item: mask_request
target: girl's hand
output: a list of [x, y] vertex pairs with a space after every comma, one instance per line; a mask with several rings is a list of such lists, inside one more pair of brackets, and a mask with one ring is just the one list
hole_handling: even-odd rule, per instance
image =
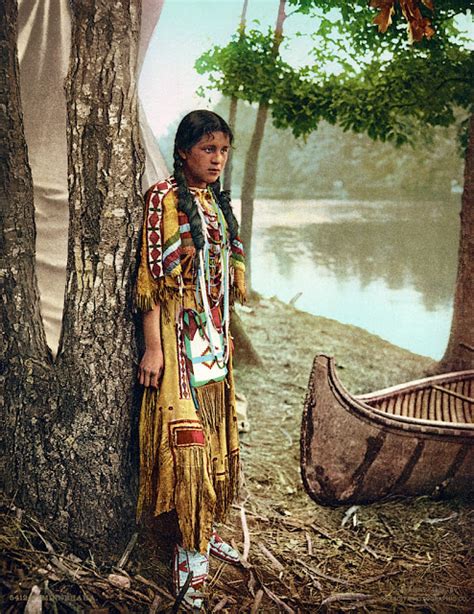
[[138, 373], [138, 379], [140, 383], [146, 387], [158, 388], [158, 383], [162, 376], [164, 368], [164, 356], [161, 348], [155, 349], [146, 349], [139, 366]]

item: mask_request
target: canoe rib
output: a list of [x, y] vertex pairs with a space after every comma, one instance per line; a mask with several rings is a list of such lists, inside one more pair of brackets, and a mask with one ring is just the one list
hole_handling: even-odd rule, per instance
[[[358, 503], [373, 501], [394, 494], [415, 495], [442, 492], [448, 494], [464, 493], [472, 489], [474, 464], [473, 451], [474, 438], [473, 403], [469, 400], [474, 371], [453, 373], [415, 381], [356, 397], [350, 395], [340, 382], [336, 373], [333, 359], [325, 355], [320, 355], [315, 358], [309, 383], [303, 416], [301, 438], [301, 472], [306, 491], [317, 501], [324, 504]], [[436, 389], [437, 385], [447, 387], [454, 395]]]

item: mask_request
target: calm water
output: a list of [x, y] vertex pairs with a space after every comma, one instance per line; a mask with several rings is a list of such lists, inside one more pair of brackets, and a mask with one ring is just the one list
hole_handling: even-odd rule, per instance
[[292, 201], [258, 200], [254, 214], [253, 283], [254, 289], [266, 296], [274, 295], [288, 302], [298, 293], [302, 293], [296, 302], [297, 307], [312, 313], [359, 326], [413, 352], [437, 358], [442, 357], [448, 338], [452, 313], [452, 303], [456, 271], [459, 224], [458, 219], [459, 203], [416, 203], [328, 201]]

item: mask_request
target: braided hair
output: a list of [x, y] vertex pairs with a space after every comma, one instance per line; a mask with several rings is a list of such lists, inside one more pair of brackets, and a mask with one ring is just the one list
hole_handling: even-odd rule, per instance
[[[204, 245], [204, 238], [202, 226], [196, 203], [189, 190], [183, 168], [183, 163], [178, 151], [188, 151], [204, 136], [216, 132], [222, 132], [228, 136], [231, 145], [233, 140], [233, 135], [230, 128], [223, 118], [211, 111], [203, 110], [196, 110], [186, 115], [179, 124], [176, 134], [173, 153], [174, 165], [174, 175], [177, 185], [178, 209], [186, 214], [189, 220], [191, 234], [196, 250], [202, 249]], [[230, 191], [221, 191], [219, 179], [209, 186], [225, 218], [229, 231], [231, 242], [238, 236], [238, 224], [231, 206]]]

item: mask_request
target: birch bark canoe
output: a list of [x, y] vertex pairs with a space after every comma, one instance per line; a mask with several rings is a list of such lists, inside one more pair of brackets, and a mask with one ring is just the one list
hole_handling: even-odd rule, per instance
[[472, 493], [474, 481], [474, 370], [444, 374], [415, 381], [360, 396], [352, 396], [344, 387], [337, 376], [334, 359], [325, 355], [318, 355], [314, 361], [309, 383], [302, 422], [301, 439], [301, 469], [304, 486], [310, 496], [319, 503], [328, 505], [368, 503], [396, 495], [458, 495]]

